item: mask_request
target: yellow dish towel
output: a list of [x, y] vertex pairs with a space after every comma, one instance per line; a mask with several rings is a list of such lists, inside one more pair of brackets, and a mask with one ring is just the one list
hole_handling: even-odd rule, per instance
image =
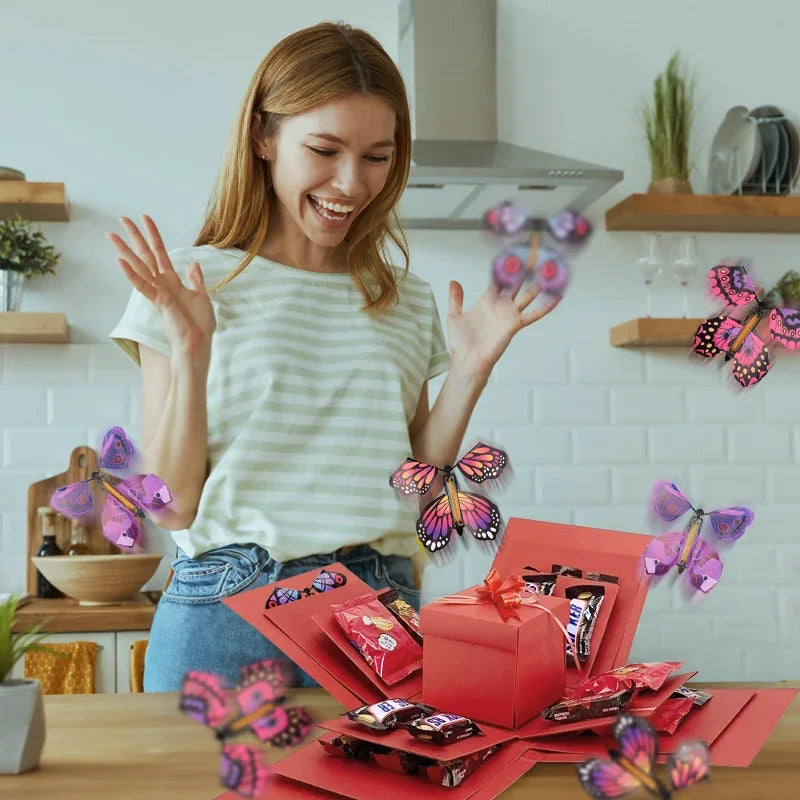
[[42, 643], [48, 647], [66, 654], [68, 658], [61, 658], [51, 653], [39, 652], [28, 652], [25, 657], [24, 674], [26, 678], [34, 678], [40, 681], [43, 694], [76, 694], [95, 693], [95, 668], [98, 649], [97, 643], [88, 641], [77, 641], [68, 643]]
[[144, 691], [143, 688], [144, 663], [148, 640], [136, 640], [131, 644], [130, 663], [130, 691], [133, 693], [140, 693]]

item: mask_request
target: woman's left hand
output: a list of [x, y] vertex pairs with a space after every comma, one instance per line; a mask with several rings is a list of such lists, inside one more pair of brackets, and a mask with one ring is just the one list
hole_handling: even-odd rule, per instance
[[475, 373], [488, 376], [516, 333], [550, 313], [562, 299], [562, 295], [556, 295], [553, 300], [538, 308], [526, 310], [542, 290], [535, 285], [514, 292], [500, 291], [492, 282], [473, 308], [463, 312], [463, 287], [456, 281], [451, 281], [449, 309], [447, 319], [450, 347], [453, 361]]

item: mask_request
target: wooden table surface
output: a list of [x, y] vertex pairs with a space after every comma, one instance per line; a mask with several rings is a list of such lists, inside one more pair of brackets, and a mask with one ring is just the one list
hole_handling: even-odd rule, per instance
[[[45, 696], [47, 736], [39, 770], [12, 776], [0, 776], [0, 800], [205, 800], [210, 800], [223, 792], [218, 776], [219, 746], [209, 731], [177, 711], [177, 693], [143, 694]], [[683, 800], [752, 800], [757, 797], [772, 800], [797, 800], [800, 796], [800, 698], [799, 694], [752, 765], [748, 769], [713, 768], [711, 780], [680, 794]], [[574, 764], [538, 764], [500, 796], [503, 800], [574, 800], [587, 796], [578, 785]], [[299, 689], [290, 691], [290, 702], [306, 707], [317, 721], [330, 719], [345, 709], [321, 689]], [[268, 759], [277, 760], [288, 752], [267, 749]], [[745, 684], [702, 684], [711, 687], [740, 687]], [[314, 736], [324, 733], [317, 727]]]

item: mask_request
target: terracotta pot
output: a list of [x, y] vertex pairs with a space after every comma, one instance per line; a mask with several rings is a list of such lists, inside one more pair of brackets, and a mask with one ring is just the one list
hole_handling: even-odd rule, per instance
[[41, 689], [39, 680], [10, 680], [0, 683], [0, 752], [0, 774], [16, 774], [37, 768], [45, 739], [45, 722]]
[[691, 184], [688, 180], [675, 178], [664, 178], [650, 182], [647, 192], [661, 194], [693, 194], [693, 190]]

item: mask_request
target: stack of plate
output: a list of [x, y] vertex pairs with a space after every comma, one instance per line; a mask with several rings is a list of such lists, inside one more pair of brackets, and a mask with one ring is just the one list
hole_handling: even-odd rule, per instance
[[777, 107], [766, 105], [749, 111], [743, 106], [730, 108], [712, 143], [708, 177], [709, 191], [714, 194], [789, 194], [800, 177], [800, 128]]

